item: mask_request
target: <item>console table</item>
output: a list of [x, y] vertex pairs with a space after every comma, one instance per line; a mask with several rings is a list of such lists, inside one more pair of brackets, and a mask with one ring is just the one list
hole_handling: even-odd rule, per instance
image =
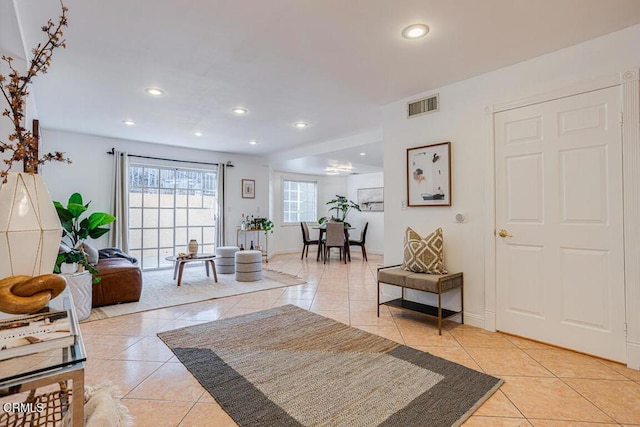
[[[243, 239], [242, 243], [245, 250], [249, 250], [251, 246], [247, 246], [247, 241], [251, 242], [251, 238], [255, 233], [254, 250], [261, 251], [266, 263], [268, 263], [268, 231], [261, 229], [243, 229], [239, 227], [237, 229], [237, 240], [236, 245], [240, 248], [242, 238]], [[264, 247], [262, 247], [260, 242], [262, 233], [264, 233]]]

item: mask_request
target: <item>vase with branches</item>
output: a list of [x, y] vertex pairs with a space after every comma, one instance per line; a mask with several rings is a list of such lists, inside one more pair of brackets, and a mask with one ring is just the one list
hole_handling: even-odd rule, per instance
[[38, 139], [31, 130], [27, 130], [24, 125], [25, 115], [25, 106], [29, 93], [28, 89], [33, 80], [37, 75], [46, 73], [51, 63], [54, 50], [66, 46], [62, 28], [67, 27], [66, 6], [60, 1], [62, 12], [57, 22], [50, 20], [41, 29], [47, 36], [47, 40], [43, 43], [39, 43], [32, 51], [33, 56], [29, 61], [27, 71], [21, 74], [14, 62], [14, 58], [8, 55], [2, 54], [1, 59], [8, 67], [8, 75], [0, 74], [0, 91], [8, 106], [4, 108], [2, 115], [12, 121], [13, 131], [5, 141], [0, 140], [0, 154], [10, 154], [3, 160], [6, 166], [0, 173], [1, 182], [6, 184], [8, 173], [14, 162], [23, 162], [23, 171], [32, 174], [37, 173], [37, 169], [40, 164], [50, 161], [71, 162], [62, 152], [47, 153], [40, 156], [38, 150]]
[[[3, 122], [5, 117], [11, 121], [12, 126], [9, 135], [5, 138], [0, 137], [0, 158], [4, 164], [0, 168], [0, 211], [10, 218], [14, 211], [19, 211], [21, 221], [6, 221], [0, 224], [0, 235], [14, 237], [0, 241], [0, 278], [19, 275], [33, 276], [51, 273], [54, 267], [60, 243], [62, 228], [42, 176], [37, 174], [39, 165], [49, 161], [70, 162], [65, 153], [57, 152], [43, 154], [39, 153], [37, 128], [28, 131], [25, 124], [26, 105], [29, 94], [29, 87], [36, 76], [46, 73], [50, 66], [54, 51], [66, 47], [62, 32], [67, 25], [67, 9], [61, 0], [61, 14], [58, 20], [49, 20], [41, 29], [46, 35], [46, 39], [31, 50], [32, 56], [23, 61], [17, 60], [5, 52], [0, 52], [0, 109]], [[23, 171], [15, 171], [15, 165], [21, 162], [23, 166]]]

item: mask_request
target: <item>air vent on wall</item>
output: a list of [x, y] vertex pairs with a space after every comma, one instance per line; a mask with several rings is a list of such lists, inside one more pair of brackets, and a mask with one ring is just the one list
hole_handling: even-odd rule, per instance
[[429, 113], [439, 111], [439, 93], [429, 97], [407, 103], [407, 118], [410, 118]]

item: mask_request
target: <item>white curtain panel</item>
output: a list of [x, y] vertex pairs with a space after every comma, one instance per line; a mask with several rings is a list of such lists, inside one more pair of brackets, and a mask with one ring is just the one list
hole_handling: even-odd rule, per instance
[[127, 153], [114, 150], [114, 183], [112, 195], [112, 214], [116, 217], [116, 221], [112, 224], [112, 228], [110, 234], [110, 246], [119, 248], [127, 254], [129, 249], [128, 230], [128, 185], [129, 165]]
[[225, 220], [224, 216], [225, 206], [225, 192], [226, 170], [226, 165], [221, 163], [218, 165], [217, 176], [217, 201], [218, 205], [216, 221], [216, 246], [218, 247], [225, 246]]

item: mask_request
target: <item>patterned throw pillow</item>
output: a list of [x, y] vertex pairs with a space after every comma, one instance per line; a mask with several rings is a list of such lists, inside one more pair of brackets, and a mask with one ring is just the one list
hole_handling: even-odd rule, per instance
[[410, 271], [419, 273], [440, 274], [447, 274], [444, 265], [443, 237], [441, 228], [436, 229], [434, 232], [423, 238], [408, 226], [405, 233], [404, 246], [404, 253], [403, 262], [401, 268]]

